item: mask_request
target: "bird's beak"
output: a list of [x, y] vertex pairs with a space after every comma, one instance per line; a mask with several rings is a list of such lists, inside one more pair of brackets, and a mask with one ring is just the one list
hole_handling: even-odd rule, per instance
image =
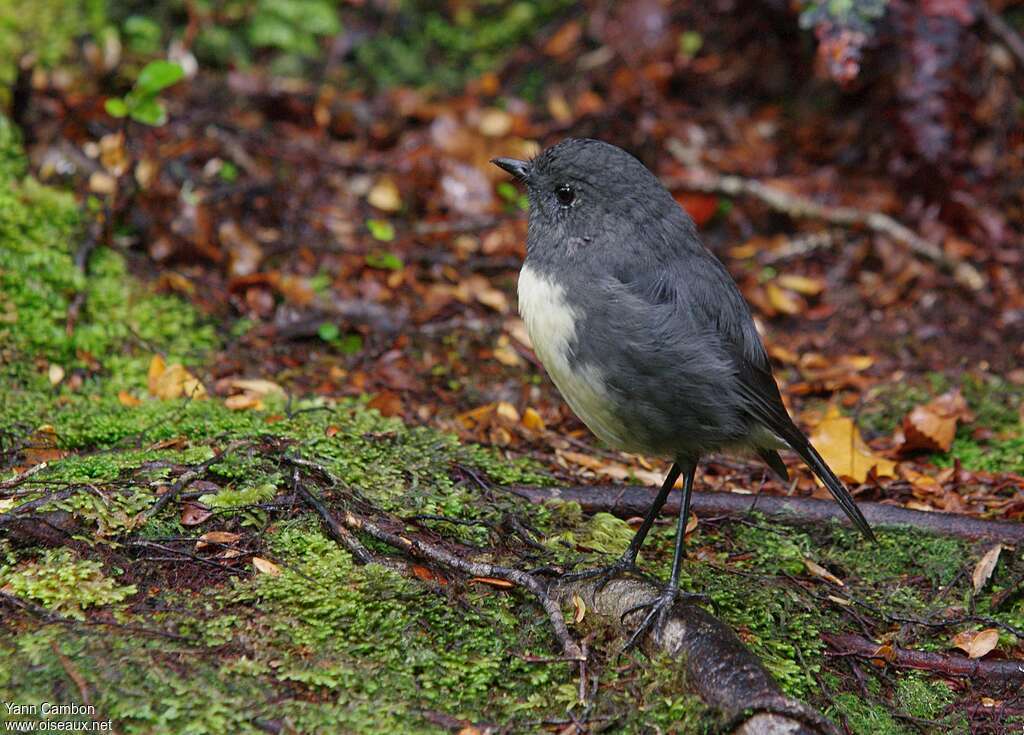
[[530, 162], [509, 158], [496, 158], [491, 160], [492, 163], [506, 171], [518, 179], [523, 180], [527, 179], [530, 172]]

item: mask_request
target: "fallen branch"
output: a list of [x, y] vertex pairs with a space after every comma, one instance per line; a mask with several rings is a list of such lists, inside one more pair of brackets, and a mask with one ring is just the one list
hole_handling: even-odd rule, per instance
[[[725, 731], [748, 735], [777, 733], [830, 735], [837, 732], [833, 724], [806, 704], [786, 697], [759, 660], [739, 639], [731, 629], [702, 608], [690, 603], [681, 602], [676, 604], [659, 640], [648, 633], [641, 642], [641, 648], [649, 656], [665, 655], [679, 662], [685, 670], [687, 683], [702, 700], [722, 713], [728, 722]], [[598, 580], [553, 586], [552, 593], [558, 600], [567, 601], [577, 594], [585, 601], [587, 613], [627, 631], [636, 614], [623, 616], [633, 607], [656, 597], [661, 591], [653, 584], [632, 579], [613, 579], [600, 589]]]
[[697, 156], [679, 140], [671, 139], [666, 144], [667, 151], [688, 168], [687, 176], [671, 183], [688, 189], [731, 196], [748, 195], [760, 200], [772, 209], [796, 218], [815, 219], [845, 227], [861, 227], [886, 236], [908, 248], [912, 252], [933, 262], [954, 274], [959, 281], [975, 291], [985, 286], [985, 279], [973, 265], [948, 255], [937, 245], [923, 238], [887, 214], [860, 210], [852, 207], [823, 205], [807, 197], [788, 192], [753, 179], [732, 175], [722, 175], [707, 169], [701, 165]]
[[901, 668], [910, 668], [935, 672], [947, 675], [1006, 681], [1024, 681], [1024, 660], [986, 660], [892, 647], [883, 647], [879, 644], [855, 634], [840, 634], [822, 633], [821, 637], [833, 651], [832, 655], [853, 656], [882, 661]]
[[[951, 513], [918, 511], [879, 503], [860, 501], [858, 505], [868, 522], [875, 526], [906, 526], [937, 534], [973, 540], [989, 540], [1012, 544], [1024, 542], [1024, 523], [984, 520]], [[778, 517], [794, 522], [823, 522], [835, 520], [848, 525], [848, 520], [837, 504], [830, 500], [811, 498], [756, 495], [710, 491], [701, 491], [693, 493], [692, 508], [699, 516], [722, 515], [744, 515], [756, 510], [768, 516]], [[643, 516], [658, 493], [655, 488], [629, 486], [559, 487], [511, 486], [503, 488], [537, 504], [552, 500], [575, 501], [586, 513], [607, 512], [623, 518]], [[679, 494], [671, 494], [661, 513], [671, 516], [678, 512]]]
[[387, 531], [368, 519], [346, 510], [341, 514], [341, 523], [351, 531], [363, 532], [378, 540], [413, 556], [474, 577], [488, 577], [506, 580], [532, 593], [540, 601], [568, 660], [583, 663], [585, 659], [582, 649], [569, 633], [560, 607], [537, 578], [523, 571], [488, 563], [465, 560], [436, 545]]
[[48, 467], [48, 462], [41, 462], [17, 474], [13, 477], [7, 480], [0, 482], [0, 490], [8, 490], [16, 487], [34, 475]]

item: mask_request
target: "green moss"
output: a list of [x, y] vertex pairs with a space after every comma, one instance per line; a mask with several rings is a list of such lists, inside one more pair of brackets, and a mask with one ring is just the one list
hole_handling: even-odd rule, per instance
[[886, 707], [879, 704], [869, 702], [857, 695], [848, 693], [837, 694], [832, 705], [825, 713], [837, 719], [844, 719], [852, 732], [856, 735], [909, 735], [916, 731], [904, 726], [895, 719]]
[[37, 560], [21, 564], [0, 566], [0, 586], [13, 595], [34, 601], [55, 612], [81, 620], [85, 619], [85, 608], [108, 605], [121, 602], [137, 592], [135, 585], [120, 585], [111, 577], [104, 574], [103, 565], [97, 561], [76, 559], [70, 550], [66, 549], [46, 550]]

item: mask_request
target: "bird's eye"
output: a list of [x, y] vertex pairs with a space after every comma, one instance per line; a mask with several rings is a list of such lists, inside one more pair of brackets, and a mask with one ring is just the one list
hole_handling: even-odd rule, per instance
[[561, 185], [556, 191], [556, 197], [560, 206], [567, 207], [572, 205], [575, 200], [576, 195], [574, 189], [568, 185]]

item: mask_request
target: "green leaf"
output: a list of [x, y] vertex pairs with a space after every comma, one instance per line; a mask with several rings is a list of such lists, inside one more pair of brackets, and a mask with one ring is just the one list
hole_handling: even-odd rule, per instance
[[111, 116], [117, 118], [124, 118], [128, 113], [128, 107], [124, 100], [120, 98], [108, 98], [105, 103], [105, 111]]
[[363, 338], [358, 334], [351, 333], [344, 336], [339, 343], [338, 348], [343, 354], [350, 355], [358, 354], [363, 348]]
[[147, 97], [136, 101], [129, 108], [129, 113], [132, 119], [144, 124], [152, 126], [161, 126], [167, 122], [167, 117], [166, 110], [162, 103], [151, 97]]
[[393, 253], [384, 251], [377, 251], [367, 254], [365, 261], [368, 266], [372, 268], [400, 271], [404, 266], [403, 262], [398, 256]]
[[365, 224], [373, 238], [382, 241], [388, 242], [394, 239], [395, 235], [395, 231], [393, 225], [389, 222], [385, 220], [373, 219], [368, 219]]
[[178, 63], [162, 60], [156, 60], [146, 65], [140, 73], [135, 85], [136, 90], [144, 95], [151, 96], [181, 80], [185, 74], [182, 68]]
[[317, 332], [321, 340], [328, 343], [334, 343], [340, 338], [340, 329], [334, 322], [324, 322], [319, 325]]

